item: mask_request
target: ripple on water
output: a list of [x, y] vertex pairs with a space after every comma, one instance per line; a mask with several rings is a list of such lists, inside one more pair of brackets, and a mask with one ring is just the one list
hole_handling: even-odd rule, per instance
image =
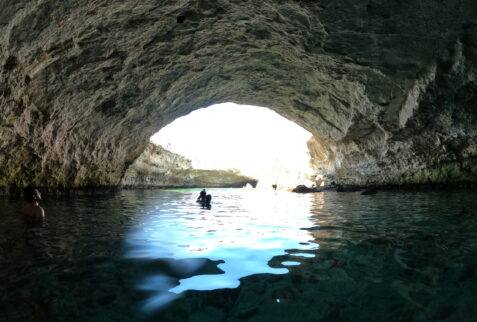
[[287, 266], [296, 266], [301, 264], [300, 262], [292, 261], [284, 261], [283, 260], [282, 265]]
[[315, 254], [307, 253], [293, 253], [289, 255], [293, 256], [302, 257], [308, 258], [312, 258], [315, 257]]
[[[44, 200], [48, 220], [40, 227], [25, 227], [14, 211], [22, 205], [21, 201], [5, 201], [0, 208], [0, 281], [0, 305], [6, 321], [26, 321], [39, 314], [46, 320], [105, 320], [137, 320], [135, 307], [155, 315], [150, 319], [160, 321], [195, 320], [315, 321], [324, 320], [394, 321], [396, 317], [416, 321], [474, 321], [477, 279], [477, 194], [471, 193], [382, 193], [372, 196], [362, 196], [357, 193], [324, 193], [303, 195], [275, 192], [269, 194], [237, 189], [213, 189], [214, 202], [210, 210], [201, 209], [194, 201], [199, 190], [167, 191], [124, 191], [117, 196], [75, 198], [62, 200]], [[169, 302], [168, 310], [156, 310]]]
[[[162, 212], [170, 214], [165, 216], [156, 212], [142, 217], [138, 226], [130, 232], [127, 241], [131, 247], [126, 256], [136, 258], [146, 253], [137, 250], [143, 247], [150, 248], [152, 244], [143, 245], [140, 240], [150, 240], [153, 245], [157, 245], [156, 251], [146, 252], [155, 257], [167, 257], [160, 246], [167, 240], [176, 240], [176, 245], [169, 245], [169, 252], [174, 253], [174, 259], [203, 257], [212, 260], [224, 260], [217, 267], [222, 270], [223, 274], [201, 274], [179, 279], [176, 286], [170, 288], [169, 291], [177, 294], [190, 290], [209, 290], [239, 287], [241, 278], [256, 274], [286, 274], [288, 269], [271, 267], [267, 264], [273, 257], [286, 254], [287, 249], [306, 250], [316, 248], [314, 244], [308, 243], [311, 237], [309, 232], [299, 229], [311, 223], [308, 214], [311, 200], [307, 195], [299, 198], [288, 193], [264, 192], [247, 193], [242, 190], [216, 190], [213, 200], [221, 200], [220, 208], [215, 203], [205, 216], [195, 202], [195, 193], [185, 194], [174, 203], [167, 203], [160, 206]], [[285, 262], [285, 265], [299, 265], [299, 262]], [[201, 268], [198, 264], [196, 270]]]

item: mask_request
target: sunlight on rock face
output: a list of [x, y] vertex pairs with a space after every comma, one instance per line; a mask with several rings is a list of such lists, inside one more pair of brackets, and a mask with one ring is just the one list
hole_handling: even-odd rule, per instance
[[225, 170], [234, 169], [245, 175], [251, 176], [259, 180], [258, 187], [271, 187], [274, 183], [280, 188], [290, 188], [300, 184], [307, 184], [313, 171], [310, 167], [310, 157], [306, 143], [312, 135], [301, 127], [267, 108], [229, 103], [215, 105], [195, 111], [186, 116], [177, 119], [151, 137], [151, 141], [192, 160], [193, 167], [199, 169], [221, 169]]

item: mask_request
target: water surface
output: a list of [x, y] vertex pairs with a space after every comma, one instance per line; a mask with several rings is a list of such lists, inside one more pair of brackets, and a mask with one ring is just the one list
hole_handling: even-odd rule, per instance
[[195, 202], [199, 189], [176, 190], [124, 191], [115, 196], [79, 197], [63, 200], [44, 200], [47, 219], [41, 227], [25, 226], [15, 212], [23, 203], [15, 200], [2, 200], [0, 210], [0, 293], [0, 321], [142, 321], [385, 321], [474, 321], [477, 316], [477, 192], [431, 193], [382, 192], [371, 196], [363, 196], [358, 193], [319, 193], [302, 195], [283, 192], [265, 192], [241, 189], [210, 189], [213, 198], [212, 209], [203, 209]]

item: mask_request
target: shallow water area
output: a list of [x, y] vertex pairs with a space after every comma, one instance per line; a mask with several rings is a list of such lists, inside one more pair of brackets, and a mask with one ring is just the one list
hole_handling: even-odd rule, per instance
[[158, 320], [163, 321], [384, 321], [473, 321], [477, 316], [477, 192], [380, 192], [376, 195], [364, 196], [357, 193], [323, 193], [307, 194], [241, 189], [209, 189], [213, 197], [211, 209], [205, 209], [195, 202], [200, 189], [123, 191], [114, 196], [86, 197], [43, 201], [47, 216], [42, 226], [26, 226], [15, 212], [23, 203], [17, 200], [1, 200], [0, 249], [0, 293], [0, 321], [110, 321]]

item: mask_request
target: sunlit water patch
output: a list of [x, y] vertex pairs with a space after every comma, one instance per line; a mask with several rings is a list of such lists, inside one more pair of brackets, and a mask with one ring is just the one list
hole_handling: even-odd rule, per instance
[[22, 200], [0, 200], [0, 321], [315, 321], [475, 321], [477, 313], [477, 193], [473, 192], [380, 192], [376, 195], [364, 196], [357, 193], [319, 193], [303, 195], [282, 192], [265, 194], [253, 190], [229, 189], [213, 189], [212, 209], [203, 209], [194, 202], [200, 190], [177, 190], [123, 191], [113, 196], [78, 197], [43, 201], [47, 216], [44, 226], [32, 227], [24, 225], [16, 212], [22, 205]]
[[[285, 261], [276, 267], [272, 267], [269, 262], [273, 257], [288, 254], [287, 250], [317, 250], [320, 246], [315, 242], [307, 229], [313, 220], [309, 211], [311, 204], [310, 196], [304, 195], [299, 198], [289, 193], [270, 191], [255, 191], [235, 189], [227, 190], [211, 190], [214, 197], [211, 209], [203, 209], [196, 203], [197, 191], [170, 191], [166, 193], [167, 198], [157, 200], [140, 218], [139, 222], [127, 237], [127, 258], [162, 260], [168, 268], [173, 267], [175, 272], [180, 272], [188, 277], [180, 279], [178, 285], [174, 285], [172, 280], [165, 271], [147, 277], [139, 284], [141, 289], [155, 290], [159, 292], [145, 304], [145, 309], [156, 308], [175, 298], [177, 294], [190, 290], [209, 290], [239, 287], [241, 278], [255, 274], [285, 274], [289, 272], [286, 266], [299, 265], [299, 262]], [[292, 255], [306, 257], [315, 255], [306, 253], [298, 253]]]

